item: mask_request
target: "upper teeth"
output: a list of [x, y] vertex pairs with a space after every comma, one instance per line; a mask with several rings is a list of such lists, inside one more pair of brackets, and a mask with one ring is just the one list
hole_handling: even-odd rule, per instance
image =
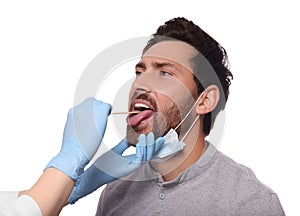
[[135, 106], [137, 108], [144, 108], [148, 109], [150, 108], [146, 105], [141, 103], [136, 103]]

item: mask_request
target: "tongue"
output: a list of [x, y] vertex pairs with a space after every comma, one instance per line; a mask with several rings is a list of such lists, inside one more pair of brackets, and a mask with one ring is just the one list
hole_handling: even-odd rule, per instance
[[138, 112], [140, 113], [134, 115], [130, 115], [127, 117], [127, 121], [128, 125], [134, 127], [139, 125], [142, 121], [147, 119], [151, 117], [153, 113], [153, 111], [151, 110], [144, 110], [146, 111]]

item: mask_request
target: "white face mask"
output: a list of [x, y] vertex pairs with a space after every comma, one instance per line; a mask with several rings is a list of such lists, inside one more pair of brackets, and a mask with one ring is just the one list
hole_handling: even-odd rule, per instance
[[[164, 140], [165, 140], [164, 145], [164, 147], [157, 153], [155, 158], [153, 159], [162, 159], [166, 160], [170, 158], [183, 149], [185, 145], [184, 141], [186, 137], [194, 126], [198, 119], [199, 119], [200, 115], [197, 115], [195, 119], [187, 131], [184, 135], [180, 141], [179, 137], [177, 132], [176, 131], [179, 127], [186, 119], [192, 111], [204, 93], [205, 89], [200, 95], [192, 107], [183, 119], [175, 128], [176, 129], [171, 128], [165, 136], [163, 136]], [[170, 152], [174, 152], [171, 154], [170, 156]]]

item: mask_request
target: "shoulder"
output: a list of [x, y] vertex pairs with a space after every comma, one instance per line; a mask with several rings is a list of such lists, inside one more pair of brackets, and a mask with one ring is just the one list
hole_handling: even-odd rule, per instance
[[218, 152], [218, 156], [214, 163], [213, 167], [213, 171], [216, 172], [218, 176], [223, 178], [219, 180], [224, 182], [222, 183], [232, 187], [233, 194], [239, 196], [243, 194], [247, 194], [251, 195], [256, 193], [260, 191], [265, 191], [270, 193], [274, 193], [273, 191], [259, 180], [258, 179], [253, 171], [248, 167], [238, 163], [221, 152]]
[[230, 180], [235, 182], [236, 183], [246, 184], [249, 183], [253, 183], [258, 186], [264, 186], [259, 181], [256, 176], [252, 169], [235, 161], [221, 152], [219, 152], [217, 160], [215, 162], [216, 167], [218, 167], [219, 171], [227, 174], [230, 178]]
[[253, 171], [248, 167], [238, 163], [218, 150], [210, 143], [207, 151], [200, 159], [198, 163], [195, 167], [196, 170], [200, 170], [205, 173], [206, 176], [213, 179], [217, 184], [218, 180], [221, 184], [229, 186], [234, 184], [235, 188], [238, 183], [244, 186], [249, 185], [249, 186], [253, 185], [258, 187], [265, 187], [256, 177]]
[[284, 212], [280, 203], [279, 199], [277, 195], [273, 190], [263, 183], [258, 179], [253, 171], [248, 167], [243, 165], [236, 162], [232, 159], [220, 152], [219, 153], [218, 158], [215, 162], [219, 170], [219, 172], [226, 176], [226, 179], [222, 179], [231, 187], [230, 193], [231, 207], [232, 211], [239, 215], [284, 215]]

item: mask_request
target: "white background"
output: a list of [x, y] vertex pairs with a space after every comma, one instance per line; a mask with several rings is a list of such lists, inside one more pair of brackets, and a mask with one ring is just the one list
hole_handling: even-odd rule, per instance
[[[226, 111], [226, 126], [220, 149], [233, 159], [253, 169], [259, 179], [274, 190], [278, 194], [287, 215], [299, 215], [299, 203], [300, 185], [299, 167], [300, 161], [299, 152], [299, 95], [300, 91], [299, 82], [299, 22], [300, 16], [296, 1], [173, 1], [150, 1], [131, 3], [127, 1], [72, 1], [0, 1], [0, 129], [0, 165], [1, 169], [0, 190], [18, 190], [27, 189], [36, 181], [48, 161], [59, 151], [67, 112], [72, 105], [77, 82], [88, 63], [104, 49], [125, 39], [140, 36], [147, 36], [155, 32], [157, 27], [173, 17], [183, 16], [192, 20], [212, 36], [227, 50], [234, 78]], [[94, 215], [101, 189], [74, 205], [66, 207], [60, 215]]]

